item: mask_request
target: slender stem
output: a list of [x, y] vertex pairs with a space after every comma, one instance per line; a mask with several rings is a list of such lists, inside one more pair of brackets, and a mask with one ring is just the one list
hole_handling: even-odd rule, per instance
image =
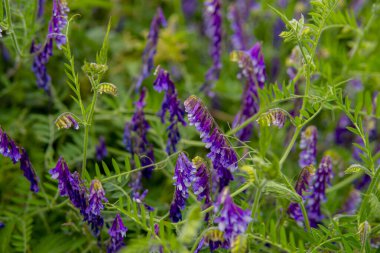
[[283, 163], [284, 163], [288, 156], [295, 143], [302, 128], [302, 126], [298, 126], [287, 148], [284, 153], [279, 162], [280, 172], [282, 169]]
[[363, 216], [368, 209], [368, 202], [371, 195], [376, 188], [377, 186], [380, 173], [380, 169], [378, 167], [374, 176], [371, 181], [370, 185], [360, 206], [358, 217], [358, 222], [359, 224], [365, 220], [367, 218]]
[[92, 125], [93, 120], [94, 108], [96, 103], [97, 97], [97, 92], [94, 88], [96, 87], [96, 84], [92, 78], [90, 78], [91, 83], [94, 90], [94, 92], [91, 104], [89, 113], [87, 114], [87, 118], [85, 124], [85, 130], [83, 148], [83, 153], [82, 172], [82, 177], [84, 177], [86, 173], [87, 152], [88, 144], [88, 138], [90, 129]]
[[304, 218], [305, 226], [307, 230], [307, 231], [311, 231], [310, 223], [309, 220], [307, 212], [305, 206], [303, 202], [300, 202], [299, 204], [301, 208], [302, 213]]
[[262, 186], [261, 186], [257, 188], [255, 195], [255, 197], [252, 209], [251, 216], [254, 220], [255, 218], [255, 217], [258, 211], [259, 203], [262, 191]]

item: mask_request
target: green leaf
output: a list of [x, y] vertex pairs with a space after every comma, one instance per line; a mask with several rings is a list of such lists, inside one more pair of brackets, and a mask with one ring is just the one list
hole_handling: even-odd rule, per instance
[[265, 185], [263, 191], [265, 193], [269, 193], [274, 195], [278, 197], [287, 199], [291, 201], [295, 201], [295, 202], [299, 203], [303, 200], [302, 199], [299, 195], [288, 188], [284, 185], [273, 181], [267, 181]]
[[359, 173], [367, 171], [367, 169], [363, 166], [359, 164], [354, 164], [352, 165], [351, 165], [346, 169], [344, 173], [346, 174], [350, 174]]
[[102, 166], [105, 173], [107, 177], [111, 176], [110, 170], [109, 169], [107, 165], [103, 160], [102, 162]]

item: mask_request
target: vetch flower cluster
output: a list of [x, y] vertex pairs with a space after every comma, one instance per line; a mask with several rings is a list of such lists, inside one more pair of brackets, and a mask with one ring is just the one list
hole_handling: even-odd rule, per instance
[[120, 216], [120, 214], [116, 214], [116, 216], [111, 227], [108, 232], [110, 236], [110, 240], [107, 249], [107, 253], [115, 253], [125, 246], [123, 239], [125, 237], [126, 233], [128, 230], [128, 228], [124, 226], [123, 222]]
[[32, 165], [28, 155], [26, 151], [23, 147], [18, 147], [13, 139], [10, 138], [4, 130], [0, 126], [0, 154], [11, 159], [14, 164], [20, 161], [20, 168], [23, 172], [25, 177], [30, 183], [30, 190], [34, 192], [38, 192], [39, 188], [38, 184], [39, 180]]
[[76, 130], [80, 129], [79, 128], [79, 125], [77, 121], [74, 117], [72, 113], [68, 112], [66, 112], [59, 115], [55, 121], [55, 125], [56, 125], [58, 129], [62, 129], [62, 128], [66, 129], [73, 128]]
[[[312, 179], [315, 173], [315, 169], [313, 165], [311, 165], [303, 168], [297, 180], [295, 188], [295, 190], [305, 201], [305, 197], [304, 194], [310, 190]], [[288, 209], [288, 213], [296, 222], [300, 224], [303, 222], [304, 218], [299, 204], [297, 203], [291, 203]]]
[[228, 19], [230, 20], [231, 26], [233, 33], [231, 37], [231, 41], [232, 43], [233, 49], [238, 50], [245, 50], [247, 47], [247, 39], [244, 31], [243, 24], [243, 19], [241, 13], [239, 13], [239, 10], [236, 4], [232, 4], [229, 8], [228, 15]]
[[143, 88], [140, 93], [140, 99], [135, 103], [136, 109], [134, 114], [132, 117], [131, 121], [126, 123], [124, 131], [124, 144], [126, 148], [132, 155], [135, 154], [139, 155], [141, 166], [146, 167], [143, 171], [143, 175], [148, 178], [150, 177], [153, 170], [155, 161], [152, 144], [148, 142], [147, 136], [148, 130], [150, 127], [149, 123], [146, 121], [144, 112], [145, 102], [146, 90], [147, 89]]
[[301, 168], [305, 167], [309, 165], [315, 165], [316, 163], [317, 147], [317, 128], [314, 126], [309, 126], [302, 132], [301, 136], [300, 147], [302, 150], [299, 157], [299, 165]]
[[222, 66], [221, 57], [222, 27], [221, 0], [207, 0], [205, 3], [205, 11], [204, 15], [205, 21], [206, 33], [212, 42], [210, 49], [210, 53], [212, 60], [212, 65], [207, 72], [205, 77], [206, 81], [202, 88], [207, 94], [212, 96], [213, 94], [211, 91], [214, 85], [214, 82], [219, 79], [220, 71]]
[[220, 192], [233, 178], [232, 173], [237, 168], [238, 158], [236, 153], [229, 144], [225, 136], [221, 133], [209, 112], [200, 100], [195, 96], [190, 96], [184, 103], [186, 112], [188, 113], [188, 117], [190, 124], [195, 126], [198, 132], [200, 132], [200, 136], [203, 142], [206, 143], [206, 148], [211, 149], [207, 156], [207, 157], [211, 159], [213, 166], [217, 173]]
[[168, 133], [168, 138], [166, 150], [169, 155], [177, 150], [176, 146], [178, 143], [180, 138], [180, 134], [178, 128], [178, 124], [180, 123], [184, 126], [186, 126], [186, 123], [184, 119], [184, 111], [181, 107], [181, 103], [179, 99], [178, 100], [178, 95], [174, 84], [170, 77], [169, 73], [162, 68], [158, 67], [155, 74], [157, 76], [153, 88], [159, 92], [165, 91], [165, 94], [159, 114], [162, 122], [165, 123], [165, 116], [168, 111], [170, 124], [167, 129]]
[[[242, 103], [241, 108], [239, 112], [236, 116], [233, 123], [233, 127], [236, 127], [257, 113], [259, 109], [258, 99], [258, 88], [263, 88], [266, 80], [266, 69], [263, 55], [261, 51], [261, 47], [260, 43], [256, 43], [252, 48], [246, 51], [233, 51], [231, 54], [231, 61], [237, 62], [241, 70], [239, 77], [243, 76], [247, 80], [242, 97]], [[251, 123], [237, 133], [240, 140], [245, 141], [249, 139], [252, 135], [253, 123]]]
[[156, 53], [156, 51], [159, 35], [160, 27], [166, 27], [167, 23], [164, 15], [161, 8], [158, 8], [154, 17], [151, 23], [150, 30], [148, 36], [146, 45], [142, 55], [143, 64], [141, 72], [136, 85], [136, 89], [139, 89], [144, 79], [147, 78], [154, 67], [154, 57]]
[[96, 147], [96, 160], [99, 161], [103, 160], [108, 154], [107, 148], [106, 146], [105, 139], [102, 135], [99, 139], [99, 142], [97, 146]]
[[308, 203], [307, 208], [309, 220], [312, 227], [316, 227], [318, 222], [322, 220], [323, 216], [321, 213], [321, 205], [326, 199], [326, 188], [330, 183], [332, 176], [332, 162], [331, 157], [326, 155], [322, 159], [320, 163], [319, 167], [315, 175], [313, 184], [310, 195], [308, 199]]
[[271, 109], [267, 112], [260, 115], [260, 116], [257, 120], [260, 126], [272, 126], [270, 125], [276, 126], [281, 129], [284, 125], [286, 120], [286, 111], [283, 110], [278, 108], [274, 108], [276, 109]]
[[107, 202], [101, 182], [95, 178], [91, 184], [89, 193], [78, 172], [71, 173], [63, 157], [60, 157], [55, 167], [49, 171], [52, 178], [58, 180], [58, 188], [61, 196], [68, 196], [74, 207], [78, 208], [83, 217], [83, 220], [89, 224], [95, 236], [99, 236], [100, 229], [103, 227], [104, 221], [101, 215], [101, 211], [104, 207], [102, 202]]
[[[32, 43], [31, 49], [31, 53], [35, 55], [33, 62], [32, 69], [36, 77], [37, 81], [37, 86], [45, 90], [49, 95], [50, 93], [51, 76], [47, 73], [46, 65], [53, 54], [53, 42], [55, 41], [58, 48], [61, 49], [62, 45], [66, 44], [66, 35], [64, 34], [64, 30], [67, 24], [67, 14], [69, 11], [66, 0], [53, 0], [53, 5], [52, 16], [49, 22], [48, 34], [46, 38], [44, 45]], [[41, 8], [43, 3], [40, 3], [40, 8]]]
[[214, 211], [216, 215], [220, 211], [219, 217], [214, 220], [218, 225], [219, 230], [223, 232], [226, 240], [230, 245], [234, 239], [239, 235], [245, 233], [248, 225], [252, 220], [251, 216], [251, 212], [249, 209], [243, 210], [238, 206], [234, 203], [232, 197], [230, 196], [228, 187], [226, 187], [220, 194], [215, 205]]
[[66, 40], [67, 40], [65, 33], [64, 35], [64, 30], [67, 24], [67, 14], [69, 11], [66, 0], [53, 0], [53, 8], [52, 17], [49, 24], [49, 31], [48, 38], [50, 39], [54, 39], [58, 48], [61, 49], [62, 45], [66, 44]]
[[189, 192], [189, 188], [192, 182], [192, 174], [193, 169], [192, 164], [184, 153], [181, 152], [178, 157], [176, 164], [175, 169], [173, 180], [174, 180], [174, 185], [176, 186], [173, 200], [170, 207], [170, 215], [169, 213], [170, 218], [173, 222], [177, 222], [182, 219], [181, 211], [185, 206], [186, 201], [188, 197]]

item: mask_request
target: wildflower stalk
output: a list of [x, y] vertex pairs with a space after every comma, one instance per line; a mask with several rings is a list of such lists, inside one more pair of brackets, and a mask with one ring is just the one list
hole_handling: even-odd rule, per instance
[[10, 7], [9, 0], [5, 0], [4, 2], [5, 4], [5, 8], [7, 19], [7, 26], [8, 24], [7, 31], [9, 33], [14, 46], [17, 52], [21, 57], [25, 57], [25, 56], [19, 46], [16, 35], [13, 29], [13, 26], [11, 16], [11, 11]]
[[87, 116], [85, 113], [82, 115], [84, 120], [85, 118], [86, 120], [84, 123], [85, 132], [84, 136], [83, 149], [83, 153], [82, 172], [82, 178], [84, 178], [86, 174], [86, 164], [87, 158], [88, 138], [90, 129], [93, 122], [93, 115], [98, 93], [95, 89], [98, 85], [99, 84], [99, 80], [95, 81], [91, 76], [89, 79], [94, 90], [92, 100], [90, 107], [90, 110]]

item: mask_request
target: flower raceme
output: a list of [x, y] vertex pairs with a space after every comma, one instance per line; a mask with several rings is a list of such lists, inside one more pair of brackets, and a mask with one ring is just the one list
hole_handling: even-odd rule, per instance
[[245, 233], [248, 225], [252, 220], [251, 216], [251, 212], [249, 209], [243, 210], [238, 206], [234, 203], [232, 198], [230, 195], [228, 187], [226, 186], [220, 194], [217, 201], [214, 206], [215, 206], [214, 211], [216, 215], [220, 211], [219, 217], [214, 220], [218, 225], [219, 230], [223, 232], [226, 240], [230, 245], [238, 235]]
[[150, 30], [148, 36], [146, 45], [142, 55], [143, 64], [141, 72], [136, 85], [136, 89], [140, 88], [144, 79], [147, 78], [154, 67], [154, 57], [156, 53], [156, 51], [159, 35], [160, 27], [166, 27], [167, 23], [164, 15], [161, 8], [158, 8], [154, 17], [151, 23]]
[[187, 111], [190, 125], [194, 125], [200, 134], [200, 137], [210, 151], [207, 156], [207, 157], [211, 159], [213, 166], [217, 173], [219, 188], [220, 192], [233, 179], [232, 172], [236, 170], [238, 163], [238, 158], [236, 153], [229, 144], [228, 141], [218, 128], [213, 118], [208, 111], [199, 98], [195, 96], [190, 96], [184, 103], [186, 113]]
[[182, 219], [181, 211], [185, 206], [186, 201], [188, 197], [189, 192], [189, 188], [192, 182], [193, 167], [187, 156], [181, 152], [178, 157], [176, 164], [175, 169], [173, 180], [174, 180], [174, 185], [176, 186], [173, 200], [170, 207], [170, 212], [169, 216], [173, 222], [177, 222]]
[[67, 24], [67, 14], [69, 11], [66, 0], [53, 0], [53, 7], [52, 14], [51, 18], [49, 22], [48, 34], [46, 38], [46, 41], [43, 45], [39, 44], [32, 43], [31, 49], [31, 53], [35, 55], [33, 63], [32, 68], [37, 80], [37, 86], [45, 90], [49, 95], [50, 91], [51, 76], [47, 72], [46, 65], [53, 54], [53, 42], [55, 41], [58, 48], [61, 49], [64, 44], [66, 44], [67, 39], [64, 30]]
[[[303, 168], [297, 179], [295, 189], [298, 194], [305, 200], [304, 193], [309, 191], [311, 186], [312, 178], [313, 177], [315, 173], [315, 169], [313, 165], [311, 165]], [[291, 203], [289, 206], [288, 211], [289, 215], [298, 223], [300, 224], [303, 222], [304, 218], [301, 211], [300, 205], [297, 203]]]
[[141, 164], [145, 168], [143, 171], [143, 175], [148, 178], [150, 177], [154, 167], [154, 161], [155, 161], [152, 144], [148, 142], [147, 136], [148, 130], [151, 127], [145, 118], [144, 110], [145, 104], [146, 89], [144, 87], [140, 93], [140, 99], [135, 103], [136, 109], [134, 114], [132, 117], [131, 121], [126, 123], [124, 131], [124, 136], [123, 140], [127, 150], [132, 154], [138, 154]]
[[317, 128], [314, 126], [309, 126], [302, 132], [301, 136], [300, 147], [302, 150], [299, 157], [299, 164], [301, 168], [305, 167], [309, 165], [314, 165], [316, 164], [317, 144]]
[[39, 180], [33, 167], [26, 151], [23, 147], [18, 147], [13, 139], [10, 138], [4, 130], [0, 126], [0, 154], [11, 159], [14, 164], [20, 161], [20, 168], [23, 172], [25, 177], [30, 183], [30, 190], [34, 192], [38, 192], [39, 188], [38, 184]]
[[95, 236], [98, 236], [101, 228], [103, 227], [104, 221], [101, 215], [101, 211], [104, 207], [102, 202], [107, 202], [104, 190], [100, 181], [95, 178], [91, 183], [89, 193], [84, 183], [77, 172], [71, 173], [63, 157], [60, 157], [55, 167], [50, 170], [51, 177], [58, 180], [58, 188], [61, 196], [67, 196], [73, 205], [78, 208], [83, 217], [83, 220], [89, 224]]
[[155, 74], [157, 76], [155, 81], [153, 85], [154, 89], [160, 92], [164, 91], [165, 93], [164, 99], [162, 103], [161, 109], [159, 113], [160, 118], [163, 123], [165, 122], [165, 118], [166, 112], [169, 112], [169, 118], [170, 124], [167, 129], [168, 133], [168, 138], [166, 150], [169, 155], [177, 150], [176, 146], [178, 143], [180, 138], [180, 134], [178, 128], [178, 124], [180, 123], [184, 126], [186, 126], [186, 123], [184, 119], [184, 111], [181, 107], [181, 102], [178, 98], [178, 95], [174, 84], [170, 77], [169, 73], [163, 69], [159, 67], [157, 67]]
[[207, 72], [205, 77], [206, 81], [202, 88], [208, 95], [214, 95], [211, 91], [214, 85], [214, 82], [219, 79], [220, 72], [222, 65], [221, 58], [222, 26], [221, 3], [220, 0], [207, 0], [205, 3], [205, 10], [204, 17], [205, 21], [206, 33], [212, 42], [210, 49], [210, 53], [212, 60], [212, 65]]
[[[251, 49], [244, 51], [233, 51], [231, 54], [231, 61], [237, 62], [241, 70], [239, 77], [243, 77], [247, 80], [242, 97], [243, 104], [242, 102], [241, 108], [239, 112], [236, 116], [233, 123], [233, 128], [241, 124], [249, 118], [256, 114], [259, 110], [258, 97], [258, 88], [263, 88], [266, 80], [266, 75], [265, 71], [266, 69], [264, 59], [262, 52], [260, 43], [256, 43]], [[248, 141], [252, 134], [253, 124], [252, 122], [245, 127], [237, 133], [237, 135], [241, 141]]]
[[116, 214], [116, 216], [111, 227], [108, 232], [110, 236], [110, 240], [107, 249], [107, 253], [114, 253], [118, 252], [121, 248], [125, 246], [123, 239], [125, 237], [126, 233], [128, 230], [128, 228], [124, 226], [122, 219], [121, 220], [120, 214]]
[[105, 139], [102, 135], [99, 139], [99, 142], [97, 146], [96, 147], [96, 160], [99, 161], [103, 160], [108, 154], [107, 148], [106, 146]]
[[332, 161], [330, 156], [325, 155], [321, 161], [314, 177], [311, 193], [308, 199], [307, 204], [307, 209], [311, 227], [316, 227], [318, 222], [320, 222], [323, 217], [321, 213], [321, 203], [326, 200], [326, 188], [330, 183], [332, 176]]

